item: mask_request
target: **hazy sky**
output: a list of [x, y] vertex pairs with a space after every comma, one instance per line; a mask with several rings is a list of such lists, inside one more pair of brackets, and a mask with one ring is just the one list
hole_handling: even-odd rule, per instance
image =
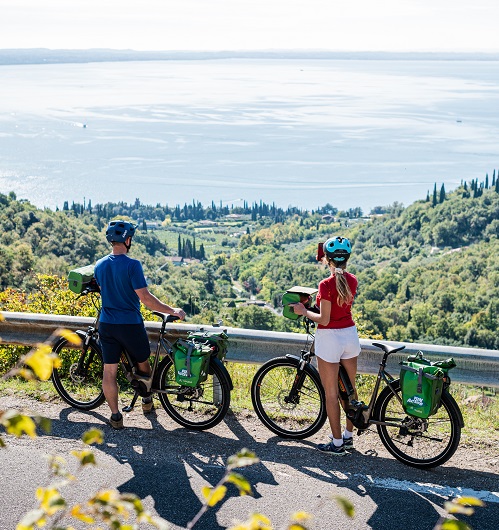
[[499, 51], [499, 0], [320, 0], [0, 0], [0, 48], [104, 48], [150, 50], [324, 49], [332, 50], [443, 51]]

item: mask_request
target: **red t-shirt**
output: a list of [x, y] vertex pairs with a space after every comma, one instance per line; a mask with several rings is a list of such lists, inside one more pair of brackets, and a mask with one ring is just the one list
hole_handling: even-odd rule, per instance
[[[351, 312], [352, 303], [339, 306], [337, 300], [338, 293], [336, 287], [336, 280], [335, 276], [331, 276], [319, 282], [318, 293], [315, 301], [319, 308], [321, 299], [327, 300], [331, 302], [331, 311], [330, 320], [327, 325], [318, 325], [318, 329], [338, 329], [347, 328], [355, 325]], [[358, 280], [354, 275], [345, 271], [343, 274], [350, 288], [352, 295], [355, 296], [357, 290]]]

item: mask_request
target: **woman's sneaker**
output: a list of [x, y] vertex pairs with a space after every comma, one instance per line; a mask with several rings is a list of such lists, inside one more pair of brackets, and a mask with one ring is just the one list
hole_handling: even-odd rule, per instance
[[[343, 443], [346, 449], [353, 448], [354, 445], [353, 440], [353, 436], [348, 438], [347, 438], [343, 436], [342, 439], [343, 439]], [[330, 433], [329, 437], [332, 441], [333, 439], [333, 437]]]
[[343, 437], [343, 443], [346, 449], [347, 448], [353, 448], [354, 443], [353, 442], [353, 437], [347, 438]]
[[333, 442], [332, 441], [330, 442], [326, 444], [318, 444], [317, 446], [318, 450], [324, 453], [326, 453], [337, 456], [343, 456], [349, 453], [345, 450], [345, 443], [340, 446], [335, 446]]

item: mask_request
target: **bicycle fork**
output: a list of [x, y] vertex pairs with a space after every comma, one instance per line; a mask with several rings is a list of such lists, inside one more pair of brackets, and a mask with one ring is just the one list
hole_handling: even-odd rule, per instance
[[284, 403], [291, 404], [295, 405], [299, 404], [300, 394], [299, 394], [303, 385], [306, 376], [305, 369], [306, 361], [302, 359], [298, 367], [297, 372], [292, 385], [290, 391], [288, 395], [284, 397]]

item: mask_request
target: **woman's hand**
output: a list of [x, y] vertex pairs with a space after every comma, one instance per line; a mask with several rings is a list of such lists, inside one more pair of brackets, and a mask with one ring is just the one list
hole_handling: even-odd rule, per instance
[[308, 310], [307, 309], [302, 303], [294, 303], [296, 304], [291, 304], [289, 305], [293, 308], [293, 312], [298, 315], [303, 316], [305, 316], [306, 315]]

